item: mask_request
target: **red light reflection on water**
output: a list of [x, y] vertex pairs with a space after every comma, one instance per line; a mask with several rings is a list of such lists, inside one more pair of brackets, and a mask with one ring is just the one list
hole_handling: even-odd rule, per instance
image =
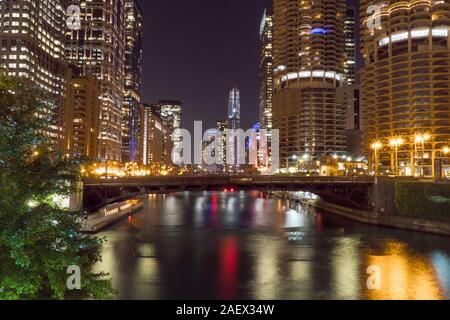
[[231, 300], [237, 298], [237, 288], [238, 254], [238, 246], [235, 238], [226, 238], [221, 242], [220, 247], [220, 258], [219, 281], [219, 295], [220, 299]]

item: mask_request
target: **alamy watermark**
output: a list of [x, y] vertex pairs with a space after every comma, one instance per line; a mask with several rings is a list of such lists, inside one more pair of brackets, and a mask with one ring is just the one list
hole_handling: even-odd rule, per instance
[[70, 275], [67, 279], [66, 284], [67, 289], [70, 290], [81, 290], [81, 269], [79, 266], [73, 265], [68, 267], [66, 273]]
[[66, 21], [67, 28], [70, 30], [80, 30], [81, 28], [81, 10], [79, 6], [77, 5], [69, 5], [66, 11], [67, 18]]
[[366, 272], [369, 276], [367, 280], [367, 288], [370, 290], [380, 290], [381, 288], [381, 268], [376, 265], [372, 265], [368, 267]]
[[277, 173], [279, 166], [279, 129], [268, 130], [262, 129], [259, 131], [252, 129], [245, 131], [241, 129], [228, 129], [223, 132], [217, 129], [210, 129], [203, 132], [202, 121], [194, 121], [194, 136], [186, 129], [176, 129], [172, 135], [172, 142], [175, 144], [172, 152], [172, 162], [176, 165], [226, 165], [230, 166], [251, 165], [268, 168], [271, 174]]
[[367, 26], [369, 30], [379, 29], [381, 26], [381, 11], [382, 7], [379, 5], [369, 5], [366, 12], [370, 17], [367, 21]]

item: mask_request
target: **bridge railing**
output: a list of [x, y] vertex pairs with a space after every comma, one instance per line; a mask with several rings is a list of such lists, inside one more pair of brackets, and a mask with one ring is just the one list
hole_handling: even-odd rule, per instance
[[373, 177], [362, 177], [358, 176], [352, 177], [342, 177], [338, 176], [332, 177], [314, 177], [292, 176], [238, 176], [216, 175], [210, 176], [182, 176], [174, 177], [170, 176], [162, 177], [138, 177], [128, 178], [128, 177], [113, 179], [93, 179], [91, 178], [83, 180], [85, 185], [101, 185], [105, 186], [110, 185], [158, 185], [162, 184], [167, 185], [193, 185], [197, 184], [202, 185], [206, 184], [217, 185], [236, 185], [267, 184], [275, 184], [286, 183], [290, 184], [303, 183], [373, 183], [376, 179]]

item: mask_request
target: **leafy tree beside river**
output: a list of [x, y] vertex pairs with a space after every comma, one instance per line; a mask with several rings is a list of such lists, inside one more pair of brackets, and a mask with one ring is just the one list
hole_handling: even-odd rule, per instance
[[[77, 218], [78, 213], [69, 211], [59, 206], [55, 200], [71, 193], [70, 182], [78, 178], [81, 160], [67, 159], [62, 155], [52, 151], [47, 136], [43, 133], [48, 127], [50, 119], [47, 104], [42, 100], [43, 95], [38, 89], [30, 87], [26, 81], [0, 76], [0, 299], [111, 299], [113, 292], [110, 281], [105, 274], [92, 272], [93, 265], [99, 261], [102, 242], [99, 238], [85, 235], [80, 232], [80, 225]], [[66, 270], [71, 266], [78, 266], [81, 271], [81, 290], [71, 290], [66, 286], [69, 275]]]

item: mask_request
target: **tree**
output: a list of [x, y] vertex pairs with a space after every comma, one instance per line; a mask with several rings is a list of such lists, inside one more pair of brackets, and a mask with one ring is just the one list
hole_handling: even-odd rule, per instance
[[[56, 199], [68, 195], [72, 192], [71, 183], [79, 178], [81, 159], [69, 159], [54, 151], [45, 132], [51, 119], [48, 115], [49, 103], [44, 101], [42, 92], [23, 80], [0, 76], [0, 299], [107, 299], [112, 297], [113, 292], [110, 281], [105, 273], [93, 273], [93, 266], [101, 259], [100, 252], [102, 240], [96, 237], [84, 235], [80, 231], [79, 212], [72, 212], [59, 206]], [[67, 279], [71, 276], [66, 272], [70, 266], [78, 266], [81, 270], [81, 290], [68, 290]]]

